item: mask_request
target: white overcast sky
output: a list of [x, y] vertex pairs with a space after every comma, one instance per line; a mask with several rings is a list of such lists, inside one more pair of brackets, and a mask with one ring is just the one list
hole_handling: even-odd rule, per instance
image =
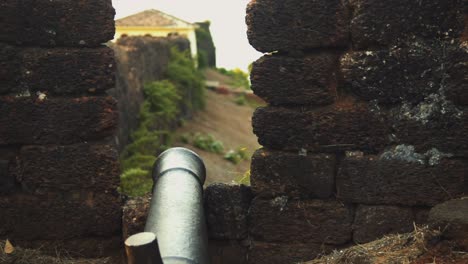
[[114, 8], [116, 9], [116, 19], [118, 19], [148, 9], [156, 9], [190, 22], [199, 22], [207, 20], [211, 20], [211, 31], [217, 54], [217, 66], [230, 69], [239, 68], [246, 70], [249, 63], [259, 58], [261, 54], [251, 47], [247, 40], [245, 20], [245, 9], [249, 0], [112, 0]]

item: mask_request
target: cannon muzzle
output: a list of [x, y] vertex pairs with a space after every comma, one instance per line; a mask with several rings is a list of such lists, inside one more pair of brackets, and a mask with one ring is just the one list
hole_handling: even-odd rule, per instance
[[[153, 247], [151, 241], [142, 244], [146, 247], [154, 248], [155, 251], [159, 250], [161, 260], [148, 260], [156, 257], [132, 257], [134, 259], [146, 259], [144, 263], [185, 264], [209, 264], [206, 224], [203, 206], [203, 186], [206, 175], [205, 167], [201, 158], [194, 152], [184, 148], [172, 148], [159, 155], [153, 170], [153, 177], [154, 183], [151, 203], [145, 228], [145, 232], [153, 233], [157, 241]], [[136, 237], [132, 236], [126, 241], [127, 253], [130, 262], [132, 255], [141, 255], [149, 253], [132, 253], [137, 251], [130, 247], [127, 242], [131, 239], [134, 246]], [[141, 264], [135, 262], [129, 264]]]

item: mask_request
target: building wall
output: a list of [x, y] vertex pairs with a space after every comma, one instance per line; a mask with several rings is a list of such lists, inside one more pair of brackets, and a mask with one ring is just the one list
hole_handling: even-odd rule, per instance
[[0, 239], [10, 239], [19, 247], [40, 247], [44, 250], [57, 251], [65, 250], [67, 254], [86, 256], [107, 256], [121, 247], [121, 198], [117, 191], [119, 184], [119, 167], [117, 151], [111, 143], [118, 124], [117, 101], [106, 94], [106, 90], [115, 86], [115, 64], [113, 50], [101, 44], [112, 39], [114, 32], [114, 10], [110, 0], [56, 1], [41, 0], [31, 1], [4, 0], [0, 4], [1, 16], [0, 29]]
[[175, 32], [179, 35], [187, 38], [190, 42], [190, 50], [193, 58], [197, 57], [197, 48], [196, 37], [194, 28], [167, 28], [145, 27], [116, 27], [116, 32], [114, 37], [114, 41], [118, 40], [122, 35], [133, 36], [141, 36], [150, 35], [154, 37], [166, 37]]

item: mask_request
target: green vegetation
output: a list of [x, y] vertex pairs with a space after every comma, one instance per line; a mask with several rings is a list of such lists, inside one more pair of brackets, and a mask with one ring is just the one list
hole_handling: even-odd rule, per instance
[[245, 99], [245, 95], [241, 95], [237, 96], [234, 100], [234, 102], [238, 105], [242, 106], [247, 104], [248, 103], [246, 97]]
[[250, 90], [250, 84], [249, 77], [248, 73], [245, 72], [240, 69], [237, 68], [232, 70], [228, 70], [224, 68], [217, 68], [217, 71], [222, 74], [228, 76], [232, 78], [232, 82], [229, 84], [236, 87], [241, 87], [247, 90]]
[[247, 160], [249, 159], [249, 155], [246, 148], [238, 148], [235, 150], [229, 150], [226, 154], [225, 152], [224, 158], [235, 164], [237, 164], [243, 160]]
[[235, 181], [239, 184], [250, 185], [250, 179], [251, 173], [249, 169], [247, 172], [246, 172], [237, 179]]
[[125, 194], [132, 196], [140, 196], [150, 191], [152, 186], [151, 171], [154, 163], [158, 154], [165, 150], [172, 144], [173, 140], [171, 134], [168, 130], [176, 124], [184, 113], [183, 111], [192, 111], [204, 108], [204, 94], [203, 77], [194, 66], [194, 62], [187, 53], [180, 52], [175, 47], [171, 51], [171, 57], [166, 74], [167, 79], [145, 84], [143, 90], [145, 99], [140, 109], [139, 118], [140, 125], [131, 135], [132, 143], [126, 146], [121, 155], [122, 170], [120, 191]]
[[213, 135], [207, 134], [203, 134], [199, 133], [191, 134], [193, 133], [187, 134], [188, 133], [181, 135], [180, 139], [183, 143], [187, 144], [191, 144], [199, 149], [214, 153], [221, 154], [224, 152], [224, 146], [222, 142], [218, 140], [215, 139]]
[[196, 35], [197, 49], [197, 54], [198, 67], [201, 69], [211, 67], [215, 67], [216, 62], [215, 55], [215, 49], [211, 34], [209, 29], [210, 25], [210, 21], [203, 22], [197, 23], [199, 27], [195, 31]]

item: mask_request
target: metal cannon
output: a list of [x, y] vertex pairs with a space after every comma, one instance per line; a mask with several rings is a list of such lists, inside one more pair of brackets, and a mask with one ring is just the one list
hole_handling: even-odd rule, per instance
[[152, 174], [154, 183], [152, 193], [152, 198], [144, 232], [133, 235], [125, 241], [128, 264], [209, 264], [207, 234], [203, 202], [203, 186], [206, 175], [205, 167], [201, 158], [193, 151], [183, 148], [171, 148], [160, 155], [155, 163]]

